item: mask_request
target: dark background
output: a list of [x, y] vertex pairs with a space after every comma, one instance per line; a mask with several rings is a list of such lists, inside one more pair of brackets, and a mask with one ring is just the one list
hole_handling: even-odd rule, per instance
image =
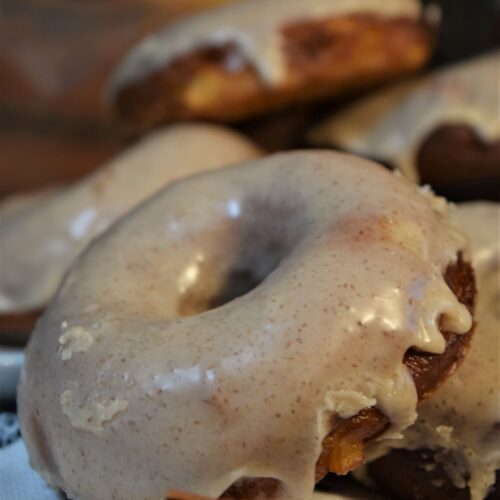
[[500, 3], [496, 0], [423, 0], [423, 5], [435, 4], [439, 5], [443, 14], [442, 24], [435, 53], [432, 64], [434, 66], [452, 63], [492, 49], [500, 45]]

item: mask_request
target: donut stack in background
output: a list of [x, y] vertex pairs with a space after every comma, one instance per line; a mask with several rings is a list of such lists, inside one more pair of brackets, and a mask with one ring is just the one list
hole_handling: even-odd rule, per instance
[[11, 338], [26, 335], [26, 326], [37, 318], [36, 312], [44, 308], [56, 291], [68, 266], [88, 243], [105, 230], [117, 219], [166, 184], [185, 176], [257, 157], [262, 153], [249, 141], [235, 132], [214, 125], [184, 124], [157, 130], [128, 148], [113, 160], [71, 186], [29, 197], [8, 199], [3, 205], [3, 210], [0, 214], [0, 253], [6, 265], [0, 276], [0, 312], [4, 313], [3, 322], [6, 336]]
[[[5, 25], [13, 43], [13, 63], [0, 48], [0, 65], [7, 67], [6, 92], [0, 99], [0, 117], [14, 126], [1, 136], [0, 194], [24, 190], [0, 200], [0, 345], [24, 346], [30, 336], [19, 392], [19, 416], [32, 467], [54, 488], [76, 499], [259, 500], [310, 500], [315, 488], [335, 498], [365, 498], [370, 488], [387, 499], [496, 499], [500, 459], [499, 354], [500, 314], [500, 53], [489, 41], [500, 16], [488, 1], [460, 34], [482, 23], [483, 35], [455, 52], [465, 39], [456, 35], [461, 4], [392, 0], [268, 0], [128, 1], [120, 7], [42, 2], [30, 19], [31, 1], [6, 3]], [[18, 28], [27, 24], [41, 31], [52, 66], [31, 64]], [[74, 41], [63, 51], [56, 27], [63, 18], [74, 23]], [[0, 402], [14, 393], [0, 385]], [[454, 32], [455, 46], [443, 35]]]
[[381, 160], [392, 165], [417, 182], [431, 185], [437, 193], [457, 201], [477, 198], [498, 199], [499, 193], [498, 181], [500, 162], [499, 81], [500, 67], [500, 50], [441, 70], [424, 77], [390, 87], [354, 104], [318, 126], [310, 135], [312, 143], [331, 146]]
[[[129, 52], [116, 69], [107, 86], [101, 85], [101, 92], [111, 105], [119, 123], [124, 118], [124, 129], [145, 132], [154, 125], [185, 119], [224, 121], [239, 121], [256, 114], [263, 114], [295, 104], [350, 93], [420, 68], [431, 55], [434, 29], [416, 0], [387, 0], [382, 8], [376, 0], [341, 1], [317, 0], [310, 4], [297, 0], [287, 0], [285, 11], [281, 0], [256, 2], [237, 2], [184, 19], [148, 36]], [[44, 306], [56, 287], [66, 266], [90, 238], [71, 234], [71, 226], [83, 222], [82, 234], [98, 234], [109, 222], [95, 216], [93, 205], [100, 202], [92, 187], [92, 197], [71, 216], [50, 216], [52, 226], [57, 225], [54, 219], [59, 217], [59, 234], [44, 239], [46, 248], [31, 253], [32, 244], [22, 253], [16, 251], [17, 231], [23, 230], [32, 235], [43, 230], [35, 219], [55, 210], [57, 194], [31, 208], [32, 218], [26, 206], [19, 211], [11, 211], [2, 218], [4, 236], [2, 243], [6, 270], [1, 275], [0, 328], [9, 339], [32, 324], [38, 309]], [[140, 193], [151, 194], [154, 183], [148, 178], [145, 188], [131, 182], [130, 190], [137, 191], [130, 197], [136, 203], [141, 200]], [[279, 135], [285, 118], [274, 122], [268, 135]], [[118, 217], [130, 204], [111, 206], [108, 211]], [[27, 300], [29, 294], [43, 296], [44, 300]], [[335, 63], [340, 57], [347, 61], [340, 68]], [[158, 181], [158, 189], [165, 183]], [[55, 274], [50, 267], [59, 269]], [[200, 168], [203, 162], [200, 152]]]

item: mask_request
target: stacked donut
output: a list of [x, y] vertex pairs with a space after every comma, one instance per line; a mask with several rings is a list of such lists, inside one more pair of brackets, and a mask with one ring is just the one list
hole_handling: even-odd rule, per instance
[[[328, 150], [298, 151], [268, 155], [238, 133], [215, 125], [177, 124], [149, 134], [117, 158], [77, 184], [0, 211], [0, 248], [6, 263], [0, 275], [0, 312], [17, 314], [45, 308], [27, 347], [18, 397], [20, 419], [32, 466], [55, 488], [76, 499], [259, 500], [305, 500], [311, 498], [316, 484], [329, 474], [344, 475], [370, 461], [365, 475], [391, 495], [417, 499], [422, 489], [389, 488], [384, 481], [400, 448], [409, 448], [408, 471], [416, 451], [430, 453], [438, 465], [444, 448], [458, 457], [465, 436], [456, 447], [424, 439], [426, 426], [446, 428], [439, 410], [454, 384], [472, 384], [469, 374], [492, 327], [482, 326], [484, 278], [480, 279], [479, 316], [475, 314], [476, 287], [467, 236], [446, 200], [369, 160]], [[127, 55], [112, 79], [109, 93], [117, 117], [137, 132], [185, 119], [237, 122], [300, 103], [341, 96], [417, 69], [429, 58], [433, 42], [433, 29], [415, 0], [246, 0], [193, 16], [148, 37]], [[493, 449], [485, 462], [469, 460], [461, 485], [469, 481], [474, 500], [486, 495], [498, 463]], [[473, 249], [482, 242], [482, 234], [473, 234]], [[479, 326], [480, 343], [473, 338], [476, 322]], [[481, 269], [480, 259], [474, 250], [472, 261]], [[467, 393], [484, 383], [481, 375]], [[480, 427], [489, 437], [492, 423]], [[364, 139], [371, 129], [357, 131]]]
[[356, 103], [317, 126], [310, 134], [310, 141], [317, 145], [328, 145], [393, 164], [412, 180], [430, 184], [437, 192], [454, 200], [481, 199], [498, 200], [500, 196], [500, 116], [498, 110], [499, 94], [500, 52], [498, 51], [441, 70], [424, 77], [385, 89]]
[[197, 118], [221, 121], [233, 121], [298, 102], [329, 96], [378, 83], [420, 67], [428, 58], [432, 43], [430, 30], [423, 20], [418, 2], [414, 0], [315, 0], [311, 2], [300, 0], [246, 0], [195, 16], [148, 37], [127, 56], [116, 73], [110, 89], [113, 102], [120, 117], [131, 122], [134, 128], [144, 128], [166, 121]]
[[192, 177], [166, 188], [116, 224], [85, 251], [70, 270], [30, 341], [19, 396], [23, 431], [31, 450], [32, 463], [51, 484], [78, 498], [159, 498], [171, 490], [235, 499], [248, 498], [246, 491], [265, 491], [266, 498], [306, 499], [312, 492], [315, 482], [329, 471], [344, 473], [364, 463], [364, 445], [380, 437], [395, 436], [415, 420], [416, 401], [426, 399], [464, 356], [470, 339], [475, 291], [472, 270], [463, 258], [465, 239], [448, 218], [445, 202], [367, 161], [329, 152], [294, 152]]

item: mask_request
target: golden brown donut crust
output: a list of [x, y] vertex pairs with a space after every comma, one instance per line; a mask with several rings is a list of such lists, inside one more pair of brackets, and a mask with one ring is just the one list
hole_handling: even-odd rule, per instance
[[[243, 479], [234, 484], [219, 497], [219, 500], [234, 500], [273, 499], [279, 491], [280, 483], [278, 480], [271, 478], [255, 478], [253, 479]], [[167, 493], [166, 500], [214, 500], [207, 497], [181, 492], [172, 491]]]
[[[180, 56], [160, 70], [137, 82], [131, 83], [120, 89], [115, 97], [115, 112], [118, 117], [138, 128], [148, 128], [163, 122], [191, 119], [205, 119], [226, 122], [236, 121], [293, 104], [323, 97], [341, 95], [417, 69], [427, 61], [432, 48], [432, 36], [429, 28], [419, 21], [406, 18], [389, 19], [373, 15], [358, 14], [337, 16], [327, 19], [301, 21], [282, 27], [283, 50], [288, 70], [286, 80], [275, 86], [267, 86], [234, 45], [230, 44], [220, 47], [204, 47]], [[240, 59], [241, 67], [237, 71], [228, 67], [228, 59], [234, 62], [235, 58]]]

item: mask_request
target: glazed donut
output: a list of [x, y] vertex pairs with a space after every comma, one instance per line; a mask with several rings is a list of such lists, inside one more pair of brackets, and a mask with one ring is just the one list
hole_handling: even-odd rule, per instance
[[245, 0], [193, 16], [148, 37], [128, 54], [113, 76], [110, 86], [111, 101], [118, 117], [134, 126], [150, 127], [159, 123], [185, 119], [206, 119], [231, 122], [299, 102], [352, 91], [419, 68], [427, 61], [432, 45], [430, 31], [422, 22], [419, 2], [415, 0], [286, 0]]
[[257, 157], [260, 153], [249, 141], [229, 130], [209, 125], [193, 124], [176, 126], [159, 131], [146, 137], [90, 176], [70, 187], [22, 204], [5, 201], [6, 207], [0, 214], [0, 314], [24, 312], [42, 308], [54, 294], [67, 267], [87, 244], [117, 218], [167, 183], [186, 175]]
[[[459, 207], [459, 219], [463, 228], [470, 234], [473, 247], [473, 257], [478, 280], [477, 330], [469, 354], [457, 371], [435, 394], [432, 399], [420, 406], [417, 423], [405, 432], [403, 440], [393, 443], [399, 448], [368, 465], [367, 470], [370, 477], [394, 498], [425, 498], [429, 500], [497, 498], [500, 491], [498, 477], [500, 467], [499, 426], [500, 417], [498, 380], [500, 353], [500, 204], [470, 203]], [[496, 483], [496, 494], [490, 489]]]
[[465, 353], [471, 335], [474, 282], [472, 270], [460, 256], [465, 250], [466, 239], [448, 218], [445, 201], [366, 160], [326, 151], [280, 154], [211, 173], [190, 177], [167, 187], [96, 239], [73, 265], [29, 342], [18, 397], [20, 421], [33, 466], [54, 486], [79, 499], [163, 498], [172, 490], [227, 499], [269, 498], [295, 500], [310, 499], [315, 482], [330, 469], [342, 474], [363, 462], [364, 442], [397, 434], [415, 421], [417, 400], [426, 397], [454, 368]]
[[468, 199], [498, 199], [500, 178], [500, 126], [498, 76], [500, 72], [500, 51], [437, 72], [417, 80], [391, 87], [357, 103], [327, 120], [310, 133], [310, 139], [313, 144], [324, 146], [328, 145], [392, 164], [413, 180], [430, 184], [436, 192], [455, 200]]

